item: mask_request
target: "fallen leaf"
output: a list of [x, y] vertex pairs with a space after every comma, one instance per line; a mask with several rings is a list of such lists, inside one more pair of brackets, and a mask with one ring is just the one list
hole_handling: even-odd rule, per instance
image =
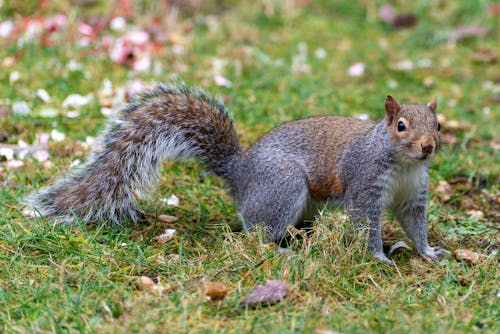
[[466, 249], [458, 249], [453, 252], [454, 256], [457, 260], [460, 260], [471, 264], [475, 264], [485, 255], [482, 255], [473, 251]]
[[467, 122], [463, 121], [457, 121], [459, 120], [451, 119], [453, 120], [448, 120], [442, 123], [442, 124], [446, 129], [453, 130], [467, 130], [471, 129], [471, 124]]
[[491, 14], [496, 15], [500, 15], [500, 4], [498, 3], [493, 3], [488, 5], [488, 10]]
[[170, 223], [177, 221], [178, 219], [177, 217], [168, 215], [159, 215], [157, 219], [163, 222]]
[[49, 156], [49, 154], [47, 150], [40, 150], [38, 151], [37, 151], [32, 154], [33, 158], [37, 160], [39, 162], [43, 162], [48, 160]]
[[279, 302], [284, 299], [287, 295], [289, 291], [289, 286], [286, 282], [279, 280], [268, 280], [265, 285], [257, 285], [250, 293], [246, 298], [242, 300], [241, 305], [247, 306], [270, 305]]
[[470, 26], [464, 26], [458, 27], [452, 31], [451, 35], [450, 36], [450, 41], [455, 42], [462, 40], [469, 37], [481, 37], [485, 36], [488, 32], [488, 29], [476, 25], [472, 25]]
[[18, 102], [14, 102], [12, 106], [12, 110], [14, 114], [25, 115], [27, 115], [31, 113], [31, 110], [27, 102], [23, 101], [16, 101]]
[[11, 109], [5, 108], [0, 108], [0, 116], [9, 116], [13, 114], [11, 113], [13, 113]]
[[5, 38], [6, 38], [13, 32], [14, 28], [14, 24], [12, 21], [8, 20], [0, 23], [0, 37]]
[[7, 56], [9, 57], [4, 58], [2, 62], [2, 66], [5, 67], [11, 67], [15, 64], [16, 60], [15, 57], [11, 56]]
[[434, 79], [431, 77], [426, 77], [423, 82], [423, 83], [426, 88], [432, 88], [430, 87], [434, 86]]
[[42, 164], [42, 167], [47, 170], [51, 169], [53, 167], [53, 163], [51, 161], [47, 160], [48, 161], [44, 161]]
[[333, 330], [325, 329], [315, 329], [314, 334], [341, 334], [338, 332]]
[[205, 286], [204, 296], [205, 296], [207, 300], [214, 301], [220, 301], [224, 299], [229, 292], [231, 290], [218, 282], [208, 282]]
[[435, 190], [435, 192], [440, 200], [444, 202], [445, 202], [451, 199], [451, 196], [453, 192], [453, 187], [446, 181], [442, 180], [440, 181], [439, 181], [438, 185]]
[[395, 69], [403, 71], [409, 71], [413, 70], [415, 66], [413, 62], [412, 61], [408, 59], [404, 59], [393, 65], [391, 66]]
[[79, 108], [84, 106], [90, 103], [93, 98], [93, 94], [89, 94], [85, 96], [84, 96], [80, 94], [70, 94], [70, 95], [66, 97], [62, 104], [63, 109], [64, 108]]
[[166, 202], [167, 206], [179, 206], [180, 201], [178, 197], [175, 195], [171, 195], [170, 197], [166, 199]]
[[458, 141], [458, 139], [455, 134], [454, 134], [450, 132], [443, 132], [445, 133], [441, 134], [441, 142], [444, 144], [453, 145], [457, 143]]
[[493, 52], [489, 50], [486, 50], [482, 49], [477, 51], [472, 55], [472, 59], [475, 61], [484, 63], [488, 64], [492, 64], [496, 63], [497, 59], [497, 55]]
[[489, 141], [488, 144], [493, 150], [500, 150], [500, 138], [496, 138], [496, 139]]
[[322, 48], [319, 48], [314, 51], [315, 58], [320, 59], [325, 59], [327, 56], [328, 55], [326, 50]]
[[64, 140], [65, 138], [65, 134], [55, 129], [53, 129], [50, 134], [50, 138], [56, 142], [59, 142]]
[[467, 188], [471, 188], [472, 186], [469, 181], [469, 178], [466, 176], [457, 176], [450, 180], [449, 183], [454, 185], [456, 184], [460, 184], [466, 186]]
[[130, 42], [132, 45], [139, 46], [146, 44], [149, 40], [149, 35], [147, 32], [139, 30], [134, 30], [126, 33], [126, 35], [124, 36], [126, 40]]
[[396, 18], [396, 11], [393, 6], [389, 5], [383, 5], [379, 10], [379, 17], [383, 22], [391, 24], [393, 23], [395, 18]]
[[136, 285], [139, 290], [149, 292], [154, 294], [161, 295], [167, 292], [171, 289], [169, 285], [163, 286], [160, 281], [160, 277], [157, 278], [158, 282], [159, 283], [155, 283], [150, 277], [146, 276], [140, 276], [136, 281]]
[[36, 142], [43, 147], [47, 147], [49, 141], [50, 135], [47, 133], [41, 132], [43, 133], [36, 133], [35, 138], [36, 138]]
[[416, 25], [418, 21], [417, 17], [414, 14], [410, 13], [405, 13], [407, 14], [402, 14], [395, 17], [393, 23], [394, 27], [399, 28], [404, 28], [411, 27]]
[[474, 218], [481, 219], [485, 217], [485, 213], [479, 210], [469, 210], [465, 212], [469, 215], [469, 216]]
[[21, 77], [20, 73], [17, 71], [12, 71], [9, 75], [9, 81], [11, 84], [17, 82]]
[[23, 166], [24, 166], [24, 162], [20, 160], [10, 160], [6, 162], [5, 166], [9, 169], [14, 169], [19, 168]]
[[225, 77], [221, 74], [219, 73], [215, 73], [213, 77], [214, 81], [217, 86], [221, 86], [229, 88], [232, 86], [232, 82]]
[[165, 243], [173, 238], [176, 232], [176, 230], [174, 229], [166, 229], [163, 233], [155, 238], [160, 244], [165, 244]]
[[14, 149], [13, 149], [9, 147], [0, 147], [0, 156], [6, 157], [4, 158], [7, 160], [13, 160], [14, 158]]
[[359, 62], [351, 65], [348, 69], [348, 74], [351, 76], [361, 76], [364, 74], [365, 68], [365, 64], [360, 62]]
[[126, 21], [123, 17], [117, 16], [110, 21], [109, 25], [111, 30], [117, 31], [121, 31], [125, 29], [126, 27]]
[[43, 102], [47, 103], [51, 101], [51, 98], [47, 91], [43, 89], [38, 89], [36, 92], [36, 96], [40, 98]]
[[143, 290], [148, 291], [152, 289], [152, 287], [156, 285], [152, 279], [146, 276], [142, 276], [138, 278], [136, 282], [136, 286], [140, 289], [138, 290]]

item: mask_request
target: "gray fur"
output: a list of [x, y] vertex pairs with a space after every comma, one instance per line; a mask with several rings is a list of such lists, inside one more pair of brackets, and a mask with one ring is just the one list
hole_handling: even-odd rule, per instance
[[[28, 204], [43, 215], [52, 216], [68, 224], [77, 218], [87, 221], [97, 221], [115, 225], [139, 220], [144, 213], [137, 207], [136, 199], [148, 193], [157, 181], [160, 163], [164, 160], [198, 158], [207, 164], [210, 171], [226, 179], [232, 195], [239, 206], [239, 214], [246, 230], [253, 230], [258, 224], [264, 224], [271, 239], [278, 242], [285, 237], [288, 225], [297, 225], [305, 218], [310, 219], [311, 209], [325, 200], [343, 205], [360, 225], [366, 220], [369, 225], [369, 249], [376, 258], [387, 264], [393, 264], [383, 253], [381, 215], [386, 208], [392, 210], [421, 255], [437, 260], [447, 252], [442, 248], [428, 246], [425, 214], [428, 180], [427, 159], [419, 160], [409, 154], [421, 154], [413, 143], [394, 143], [391, 139], [391, 124], [386, 120], [376, 123], [333, 116], [318, 117], [291, 122], [280, 126], [263, 137], [247, 150], [242, 150], [227, 110], [220, 100], [213, 99], [201, 90], [178, 85], [158, 85], [127, 106], [119, 119], [112, 124], [105, 133], [98, 149], [93, 151], [82, 166], [71, 171], [52, 186], [42, 190], [27, 199]], [[434, 111], [422, 105], [403, 107], [415, 122], [413, 132], [420, 136], [427, 135], [426, 144], [434, 139], [437, 148], [439, 142]], [[57, 205], [68, 196], [74, 198], [69, 209]], [[390, 100], [389, 107], [400, 106]], [[327, 178], [334, 174], [339, 178]], [[397, 115], [390, 114], [391, 120]]]
[[[157, 85], [153, 90], [147, 91], [124, 109], [120, 118], [111, 123], [94, 151], [87, 158], [84, 164], [70, 171], [53, 185], [27, 197], [25, 201], [35, 212], [45, 216], [54, 216], [59, 221], [70, 224], [76, 218], [86, 221], [106, 222], [111, 225], [119, 225], [125, 222], [135, 222], [143, 218], [144, 212], [137, 207], [137, 199], [146, 195], [157, 181], [161, 162], [166, 159], [181, 160], [198, 157], [207, 163], [210, 170], [216, 174], [224, 176], [230, 172], [232, 161], [241, 149], [234, 129], [222, 139], [216, 134], [222, 122], [228, 122], [232, 129], [232, 122], [227, 110], [220, 100], [212, 98], [199, 89], [191, 89], [181, 83], [171, 85]], [[193, 107], [191, 100], [200, 101], [213, 108], [214, 115], [204, 118], [204, 114], [198, 112], [197, 125], [185, 124], [182, 119], [177, 119], [180, 112]], [[149, 123], [144, 124], [140, 118], [134, 119], [141, 110], [153, 111], [162, 107], [166, 112], [153, 114], [147, 118]], [[58, 204], [74, 194], [78, 194], [68, 210]], [[184, 100], [185, 104], [177, 104], [178, 110], [174, 108], [169, 96], [177, 96]], [[217, 120], [214, 124], [212, 117]], [[179, 124], [173, 126], [174, 121]]]

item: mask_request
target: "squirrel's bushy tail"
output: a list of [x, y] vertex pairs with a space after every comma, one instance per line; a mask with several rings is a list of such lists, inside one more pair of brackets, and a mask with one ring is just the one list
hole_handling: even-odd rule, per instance
[[137, 206], [137, 199], [150, 191], [158, 177], [161, 162], [166, 159], [179, 160], [193, 158], [198, 158], [207, 164], [211, 172], [224, 177], [229, 178], [234, 159], [241, 151], [241, 146], [231, 119], [222, 101], [212, 98], [200, 89], [192, 89], [182, 84], [160, 85], [148, 91], [124, 108], [120, 116], [106, 131], [97, 149], [93, 150], [84, 164], [69, 172], [54, 184], [28, 197], [26, 202], [36, 212], [46, 216], [53, 216], [64, 222], [70, 222], [77, 218], [87, 221], [106, 222], [110, 224], [120, 224], [127, 221], [135, 221], [141, 218], [143, 213]]

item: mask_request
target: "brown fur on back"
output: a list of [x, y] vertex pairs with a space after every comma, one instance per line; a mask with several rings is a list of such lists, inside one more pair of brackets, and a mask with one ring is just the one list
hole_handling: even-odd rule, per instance
[[288, 136], [292, 133], [298, 146], [281, 148], [295, 154], [302, 151], [303, 161], [306, 171], [308, 182], [309, 191], [312, 198], [319, 200], [323, 200], [333, 196], [341, 196], [344, 190], [344, 186], [338, 176], [338, 168], [337, 164], [347, 143], [354, 138], [358, 138], [374, 127], [376, 123], [371, 121], [365, 121], [353, 118], [337, 116], [319, 116], [299, 120], [286, 123], [267, 134], [263, 139], [271, 141], [274, 138], [282, 138]]

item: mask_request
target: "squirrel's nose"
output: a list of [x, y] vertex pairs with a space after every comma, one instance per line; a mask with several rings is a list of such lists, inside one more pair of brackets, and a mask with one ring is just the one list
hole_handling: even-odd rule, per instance
[[435, 147], [431, 144], [429, 145], [423, 146], [422, 144], [421, 148], [422, 146], [422, 152], [428, 154], [432, 153], [432, 152], [434, 148]]

